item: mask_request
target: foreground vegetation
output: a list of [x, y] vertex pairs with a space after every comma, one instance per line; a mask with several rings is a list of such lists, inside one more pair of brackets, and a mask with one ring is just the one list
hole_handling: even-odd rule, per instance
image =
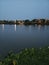
[[9, 51], [8, 56], [6, 56], [1, 62], [0, 60], [0, 65], [49, 65], [49, 47], [44, 47], [46, 48], [26, 48], [24, 49], [20, 52], [16, 54], [16, 53], [10, 52]]
[[14, 20], [16, 21], [12, 20], [7, 21], [9, 20], [0, 20], [0, 24], [17, 24], [18, 26], [18, 24], [31, 25], [36, 25], [34, 24], [41, 25], [49, 25], [49, 20], [47, 19], [35, 19], [31, 20], [31, 21], [27, 19], [28, 20]]

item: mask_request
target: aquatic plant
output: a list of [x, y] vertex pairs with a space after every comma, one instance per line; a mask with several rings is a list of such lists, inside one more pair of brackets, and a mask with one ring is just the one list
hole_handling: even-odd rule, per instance
[[49, 45], [48, 47], [42, 48], [26, 48], [21, 51], [20, 52], [16, 54], [16, 53], [10, 52], [8, 53], [8, 57], [7, 55], [3, 60], [4, 61], [0, 61], [0, 65], [49, 65]]

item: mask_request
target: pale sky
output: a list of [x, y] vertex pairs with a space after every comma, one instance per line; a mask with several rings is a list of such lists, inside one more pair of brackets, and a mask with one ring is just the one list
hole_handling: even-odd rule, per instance
[[10, 20], [23, 19], [29, 19], [32, 20], [30, 19], [40, 18], [44, 18], [49, 19], [49, 0], [0, 0], [0, 19], [2, 20], [6, 19], [4, 20]]

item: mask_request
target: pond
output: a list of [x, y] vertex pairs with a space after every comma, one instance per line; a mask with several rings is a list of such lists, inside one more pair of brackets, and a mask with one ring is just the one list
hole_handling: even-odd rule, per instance
[[0, 24], [0, 55], [5, 55], [11, 50], [13, 50], [17, 52], [24, 48], [33, 48], [31, 47], [37, 48], [42, 47], [49, 46], [49, 26], [43, 25], [44, 26], [38, 25], [15, 25], [17, 24], [13, 25], [6, 25], [2, 24], [1, 26]]

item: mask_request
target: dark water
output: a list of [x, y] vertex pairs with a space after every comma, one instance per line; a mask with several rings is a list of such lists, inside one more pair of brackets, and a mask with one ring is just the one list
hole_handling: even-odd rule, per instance
[[6, 25], [2, 24], [1, 26], [0, 24], [0, 54], [3, 54], [4, 55], [11, 50], [15, 50], [14, 51], [16, 50], [16, 52], [20, 50], [18, 49], [27, 48], [25, 47], [29, 48], [34, 47], [38, 47], [39, 48], [40, 47], [49, 46], [49, 26], [44, 25], [46, 26], [37, 25], [39, 26], [35, 25], [36, 26], [32, 25], [28, 26], [20, 25]]

